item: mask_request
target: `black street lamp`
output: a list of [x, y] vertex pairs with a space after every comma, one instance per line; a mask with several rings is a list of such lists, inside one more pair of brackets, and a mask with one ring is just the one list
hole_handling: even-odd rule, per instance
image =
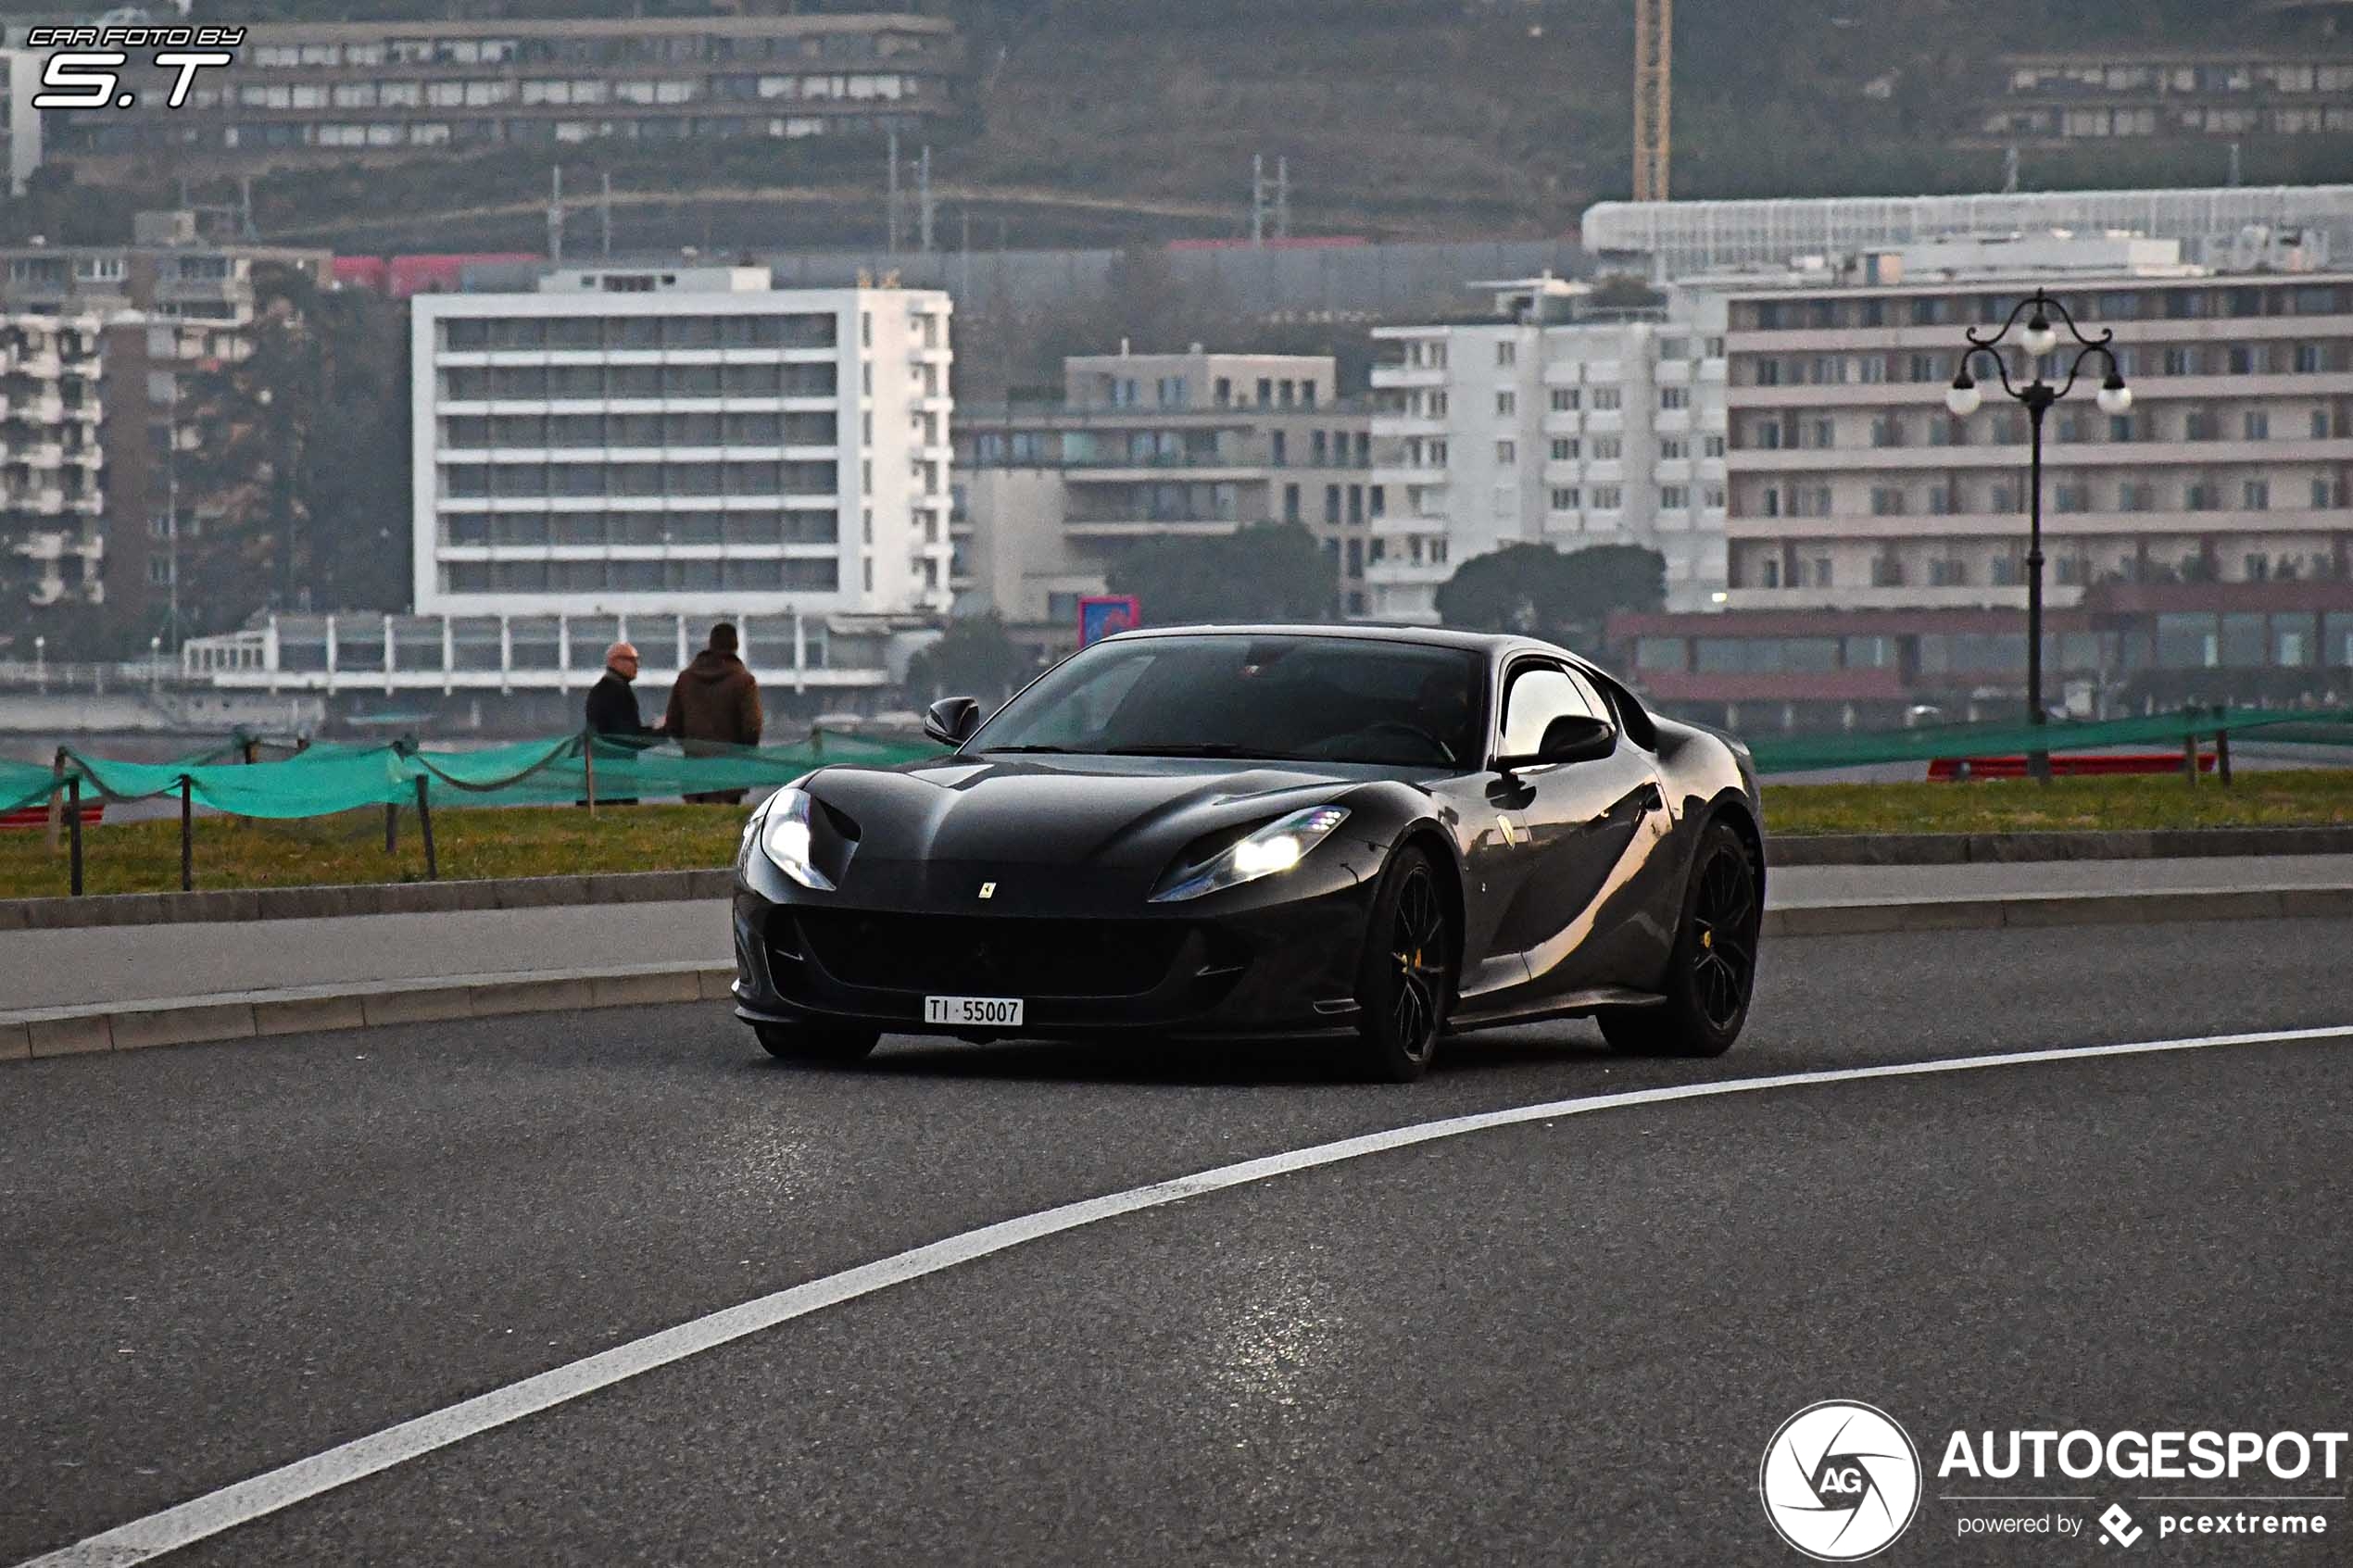
[[[1954, 416], [1966, 418], [1982, 407], [1982, 392], [1970, 373], [1970, 365], [1981, 353], [1993, 358], [2004, 392], [2026, 408], [2031, 423], [2029, 589], [2028, 683], [2031, 723], [2039, 727], [2045, 722], [2042, 676], [2042, 469], [2045, 418], [2050, 408], [2072, 390], [2087, 359], [2097, 355], [2108, 370], [2095, 398], [2101, 410], [2120, 417], [2132, 408], [2133, 395], [2120, 375], [2112, 348], [2113, 329], [2103, 330], [2097, 338], [2085, 337], [2063, 305], [2039, 289], [2019, 304], [1998, 332], [1982, 337], [1976, 329], [1964, 330], [1969, 344], [1945, 398]], [[2055, 314], [2076, 346], [2065, 381], [2055, 387], [2043, 377], [2042, 363], [2060, 344], [2058, 332], [2051, 321]], [[2027, 357], [2033, 379], [2021, 385], [2013, 382], [2000, 345], [2028, 309], [2032, 309], [2018, 343]], [[2028, 756], [2031, 774], [2046, 784], [2050, 777], [2048, 751], [2036, 746]]]

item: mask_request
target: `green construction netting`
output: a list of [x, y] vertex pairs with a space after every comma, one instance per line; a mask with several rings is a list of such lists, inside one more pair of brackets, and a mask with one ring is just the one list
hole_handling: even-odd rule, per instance
[[2014, 755], [2039, 749], [2051, 752], [2083, 751], [2138, 745], [2181, 749], [2189, 734], [2209, 737], [2221, 730], [2250, 740], [2353, 746], [2353, 709], [2341, 712], [2249, 709], [2211, 709], [2099, 721], [2058, 721], [2037, 727], [2026, 723], [1950, 724], [1894, 731], [1857, 732], [1751, 740], [1758, 772], [1770, 774], [1903, 761], [1927, 762], [1935, 759]]
[[[935, 754], [937, 747], [887, 743], [827, 734], [793, 746], [742, 747], [696, 743], [691, 754], [675, 743], [638, 746], [599, 737], [590, 756], [578, 734], [466, 751], [424, 750], [404, 743], [362, 746], [318, 745], [278, 759], [244, 762], [242, 739], [169, 762], [139, 763], [88, 757], [69, 749], [63, 754], [68, 775], [80, 778], [83, 798], [126, 801], [179, 794], [184, 779], [193, 801], [229, 815], [280, 819], [313, 817], [379, 804], [414, 805], [421, 779], [434, 806], [568, 803], [586, 798], [593, 770], [595, 797], [601, 800], [671, 797], [778, 785], [826, 762], [893, 763]], [[57, 781], [50, 767], [0, 761], [0, 810], [47, 801]]]

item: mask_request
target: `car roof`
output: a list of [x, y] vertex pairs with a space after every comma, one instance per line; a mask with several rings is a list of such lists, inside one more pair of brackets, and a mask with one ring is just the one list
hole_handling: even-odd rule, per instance
[[1147, 626], [1122, 631], [1101, 641], [1126, 641], [1180, 635], [1215, 634], [1294, 637], [1389, 642], [1460, 648], [1486, 653], [1492, 659], [1521, 650], [1579, 659], [1567, 650], [1540, 640], [1516, 634], [1472, 632], [1451, 628], [1348, 623], [1210, 623], [1175, 626]]

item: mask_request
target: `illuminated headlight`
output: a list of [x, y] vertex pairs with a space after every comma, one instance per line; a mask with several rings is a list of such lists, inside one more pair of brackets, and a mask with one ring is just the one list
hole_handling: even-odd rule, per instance
[[747, 848], [754, 836], [767, 858], [793, 882], [815, 891], [834, 891], [836, 884], [812, 864], [812, 797], [805, 789], [788, 787], [776, 791], [746, 828]]
[[1183, 901], [1290, 870], [1348, 818], [1347, 809], [1325, 805], [1291, 813], [1253, 832], [1177, 882], [1154, 894], [1151, 902]]

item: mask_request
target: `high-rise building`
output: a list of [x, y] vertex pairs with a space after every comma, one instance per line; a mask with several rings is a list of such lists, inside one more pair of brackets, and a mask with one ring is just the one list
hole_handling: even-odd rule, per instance
[[884, 288], [774, 291], [763, 268], [555, 270], [534, 294], [421, 295], [413, 304], [414, 605], [421, 613], [609, 612], [761, 613], [946, 609], [950, 593], [950, 299], [943, 293]]
[[5, 80], [8, 98], [5, 113], [0, 113], [0, 165], [5, 165], [10, 195], [24, 195], [32, 174], [44, 161], [43, 114], [31, 101], [39, 93], [46, 52], [0, 48], [0, 80]]
[[6, 346], [0, 354], [0, 435], [7, 459], [0, 468], [0, 527], [18, 549], [41, 563], [31, 594], [36, 604], [99, 606], [114, 635], [139, 645], [156, 634], [177, 641], [171, 621], [177, 536], [195, 523], [208, 498], [178, 483], [178, 455], [188, 444], [180, 395], [187, 379], [208, 365], [234, 362], [251, 352], [258, 267], [276, 264], [302, 270], [323, 285], [332, 258], [325, 250], [220, 242], [201, 236], [192, 213], [138, 213], [132, 244], [102, 245], [27, 245], [0, 249], [0, 310]]
[[[1886, 721], [1914, 704], [2006, 711], [2024, 684], [2029, 419], [1982, 358], [1975, 370], [1991, 392], [1976, 414], [1956, 419], [1944, 403], [1969, 331], [1997, 332], [2025, 294], [2046, 285], [2091, 333], [2113, 330], [2117, 365], [2134, 394], [2130, 412], [2110, 417], [2093, 404], [2103, 360], [2047, 416], [2042, 498], [2050, 696], [2082, 713], [2227, 696], [2284, 699], [2353, 690], [2353, 273], [2216, 272], [2182, 264], [2174, 245], [2124, 237], [2048, 236], [1998, 245], [1945, 244], [1865, 257], [1844, 268], [1694, 281], [1728, 311], [1729, 579], [1724, 614], [1629, 618], [1641, 675], [1660, 696], [1802, 727]], [[2074, 347], [2066, 339], [2045, 371], [2064, 378]], [[2012, 379], [2032, 373], [2013, 354]]]
[[1723, 589], [1726, 437], [1721, 304], [1704, 295], [1631, 309], [1595, 307], [1588, 285], [1545, 277], [1495, 285], [1494, 316], [1474, 321], [1375, 329], [1386, 357], [1374, 368], [1376, 472], [1388, 502], [1373, 527], [1365, 574], [1369, 616], [1384, 621], [1435, 621], [1437, 590], [1466, 559], [1515, 544], [1542, 544], [1566, 551], [1601, 544], [1645, 546], [1664, 556], [1668, 607], [1698, 609]]

